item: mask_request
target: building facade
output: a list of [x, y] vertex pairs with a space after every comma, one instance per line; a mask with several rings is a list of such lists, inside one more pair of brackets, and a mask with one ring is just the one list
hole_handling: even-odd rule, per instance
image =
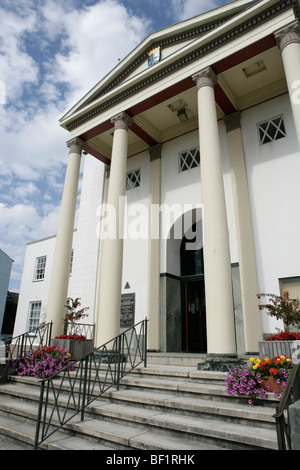
[[[66, 299], [73, 292], [91, 307], [89, 320], [96, 324], [96, 345], [100, 345], [119, 334], [120, 330], [147, 317], [149, 321], [148, 349], [174, 352], [189, 351], [226, 355], [258, 351], [258, 341], [281, 325], [260, 313], [255, 295], [260, 292], [278, 293], [286, 288], [292, 296], [300, 295], [300, 252], [298, 248], [300, 196], [297, 187], [300, 164], [300, 53], [299, 6], [295, 0], [238, 0], [227, 5], [150, 35], [63, 117], [59, 123], [68, 131], [69, 157], [48, 293], [46, 319], [54, 322], [54, 334], [60, 334]], [[81, 155], [83, 151], [89, 153], [85, 160], [99, 171], [89, 171], [93, 179], [82, 194], [77, 231], [73, 232]], [[69, 276], [72, 247], [74, 251], [74, 280]], [[76, 261], [75, 239], [82, 237]], [[90, 262], [93, 267], [88, 273], [84, 266]], [[93, 293], [85, 296], [86, 283]], [[78, 269], [74, 286], [76, 262]]]

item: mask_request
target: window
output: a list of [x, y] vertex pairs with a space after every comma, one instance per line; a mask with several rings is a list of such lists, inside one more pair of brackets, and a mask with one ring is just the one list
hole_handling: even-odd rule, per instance
[[35, 273], [34, 280], [43, 280], [45, 276], [46, 258], [46, 256], [44, 256], [36, 258]]
[[39, 323], [41, 311], [41, 307], [42, 303], [40, 302], [30, 302], [29, 307], [29, 315], [28, 326], [29, 330], [36, 328], [39, 326]]
[[258, 124], [259, 135], [260, 139], [260, 143], [263, 144], [277, 140], [286, 136], [285, 128], [283, 118], [284, 117], [280, 116], [264, 122]]
[[127, 172], [126, 186], [126, 190], [129, 190], [137, 187], [140, 186], [140, 178], [141, 174], [140, 169], [137, 169], [133, 171], [128, 173]]
[[192, 169], [192, 168], [200, 166], [200, 153], [199, 148], [195, 148], [195, 149], [188, 150], [183, 152], [179, 154], [179, 172], [181, 172]]

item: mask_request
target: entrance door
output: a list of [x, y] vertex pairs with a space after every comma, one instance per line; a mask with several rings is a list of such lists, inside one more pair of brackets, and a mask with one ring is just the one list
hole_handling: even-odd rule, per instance
[[183, 321], [185, 325], [185, 337], [183, 338], [183, 344], [185, 347], [186, 352], [207, 352], [206, 337], [206, 324], [205, 303], [204, 280], [198, 280], [196, 281], [183, 281], [184, 307], [183, 309], [184, 315]]

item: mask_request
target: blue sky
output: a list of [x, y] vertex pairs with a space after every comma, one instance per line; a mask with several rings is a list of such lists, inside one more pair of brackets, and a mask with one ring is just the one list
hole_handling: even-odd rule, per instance
[[41, 0], [0, 0], [0, 248], [14, 260], [9, 290], [19, 290], [27, 242], [56, 234], [68, 152], [66, 145], [68, 134], [57, 124], [61, 116], [135, 47], [152, 32], [215, 8], [229, 2], [228, 0]]

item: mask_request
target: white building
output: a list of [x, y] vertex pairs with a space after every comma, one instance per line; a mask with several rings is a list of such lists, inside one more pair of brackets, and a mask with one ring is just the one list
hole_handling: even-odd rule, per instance
[[[258, 312], [257, 292], [277, 293], [287, 288], [292, 296], [300, 295], [300, 196], [297, 188], [300, 169], [300, 56], [299, 7], [296, 0], [238, 0], [224, 6], [150, 35], [63, 117], [59, 123], [69, 132], [68, 145], [70, 149], [60, 220], [57, 237], [28, 246], [20, 295], [17, 324], [20, 331], [28, 317], [29, 303], [42, 298], [42, 293], [33, 293], [37, 283], [32, 282], [35, 259], [53, 251], [55, 241], [55, 253], [47, 268], [53, 274], [47, 286], [47, 321], [54, 321], [54, 335], [61, 332], [63, 308], [68, 295], [81, 297], [83, 306], [90, 306], [90, 320], [96, 323], [96, 344], [100, 345], [119, 333], [120, 327], [149, 318], [149, 349], [166, 351], [195, 351], [226, 355], [258, 351], [258, 341], [281, 325]], [[81, 154], [83, 149], [88, 153], [77, 231], [73, 231]], [[100, 238], [98, 206], [103, 197], [104, 209]], [[119, 236], [119, 221], [126, 220], [124, 236]], [[71, 278], [69, 272], [72, 247], [74, 251], [74, 263]], [[126, 316], [120, 302], [129, 304]], [[103, 188], [104, 164], [108, 174]], [[192, 232], [197, 242], [191, 248]]]

